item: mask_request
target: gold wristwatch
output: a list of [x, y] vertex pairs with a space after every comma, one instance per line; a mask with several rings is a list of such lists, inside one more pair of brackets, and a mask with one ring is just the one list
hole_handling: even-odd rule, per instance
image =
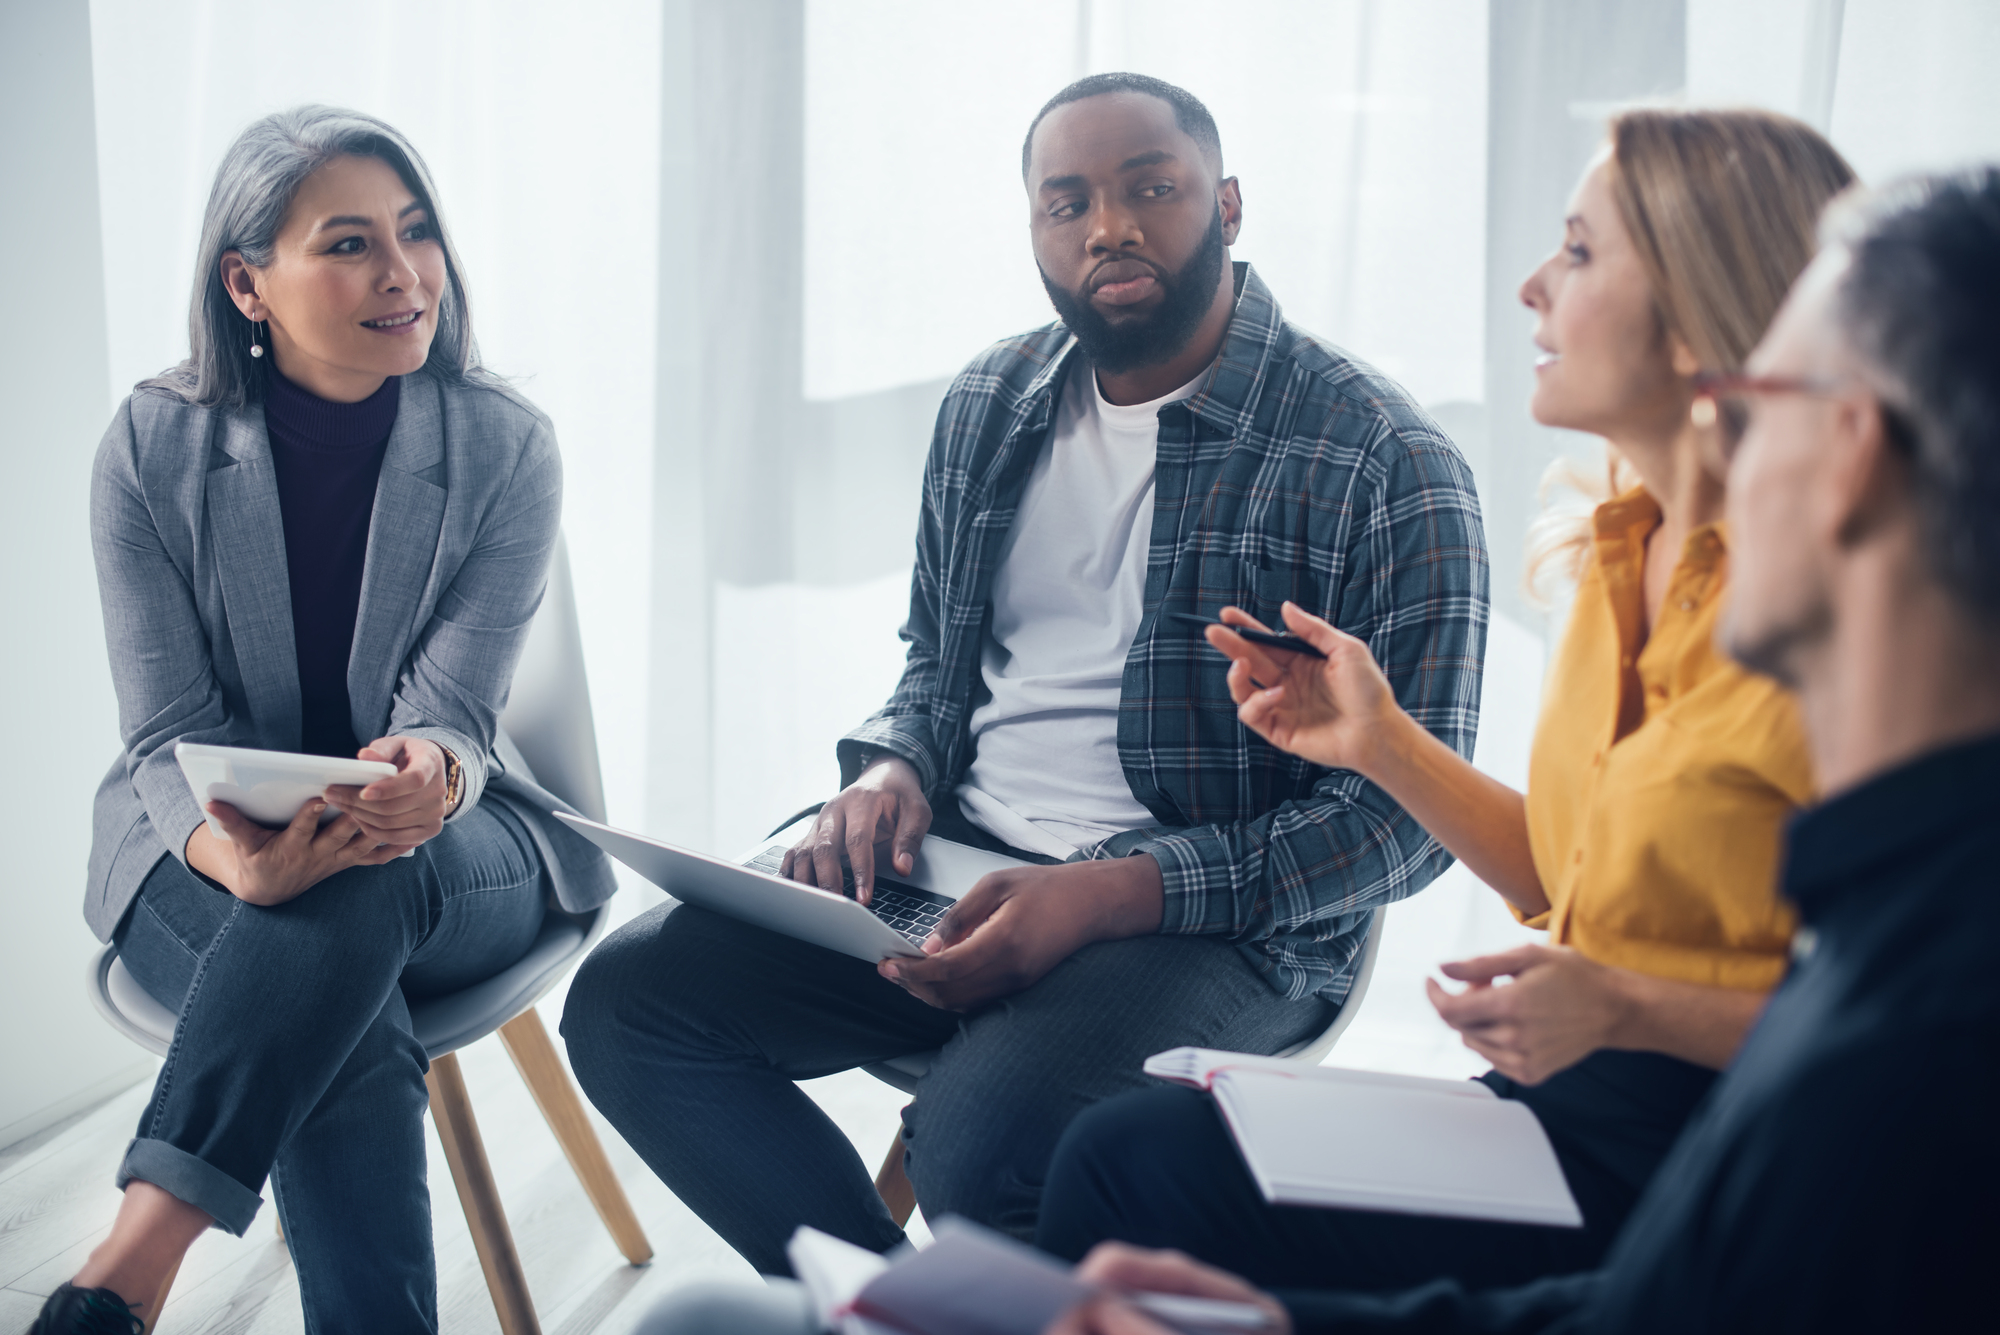
[[439, 743], [439, 748], [445, 758], [446, 770], [445, 778], [446, 788], [447, 818], [455, 812], [462, 796], [463, 786], [463, 771], [460, 761], [451, 749]]

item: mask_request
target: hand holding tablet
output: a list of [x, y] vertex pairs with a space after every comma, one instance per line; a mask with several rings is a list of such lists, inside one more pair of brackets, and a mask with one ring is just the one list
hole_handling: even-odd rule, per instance
[[[183, 743], [176, 747], [176, 758], [206, 818], [186, 840], [185, 863], [216, 886], [250, 903], [267, 906], [283, 903], [349, 866], [380, 864], [407, 854], [437, 830], [434, 825], [410, 838], [404, 830], [379, 830], [352, 810], [339, 810], [338, 795], [347, 794], [349, 807], [365, 788], [402, 783], [398, 805], [433, 785], [419, 775], [435, 776], [428, 752], [411, 756], [399, 766], [380, 753], [368, 761]], [[390, 739], [400, 744], [392, 754], [403, 759], [402, 739]]]
[[447, 752], [439, 745], [426, 739], [396, 736], [375, 739], [359, 752], [362, 759], [394, 765], [396, 774], [367, 783], [334, 784], [325, 791], [330, 805], [353, 819], [368, 836], [383, 844], [414, 847], [439, 834], [453, 807], [453, 795], [457, 790]]
[[[437, 834], [448, 806], [443, 749], [421, 739], [390, 737], [377, 740], [356, 759], [188, 743], [178, 744], [175, 753], [193, 795], [204, 809], [206, 831], [223, 863], [201, 869], [252, 902], [279, 902], [342, 867], [410, 856], [416, 846]], [[264, 830], [281, 832], [298, 821], [309, 806], [316, 806], [319, 830], [345, 816], [348, 834], [338, 841], [345, 852], [312, 855], [302, 848], [283, 854], [281, 862], [335, 857], [335, 862], [311, 873], [303, 865], [278, 872]], [[251, 843], [248, 849], [221, 855], [221, 848], [243, 842], [230, 834], [230, 826]], [[240, 858], [254, 857], [262, 870], [250, 872]], [[190, 866], [196, 849], [189, 844]]]
[[[399, 773], [391, 763], [181, 742], [174, 751], [195, 800], [205, 809], [210, 802], [226, 802], [254, 822], [276, 830], [289, 824], [307, 802], [320, 799], [329, 787], [340, 785], [366, 785]], [[228, 833], [213, 813], [207, 813], [208, 828], [215, 838], [229, 840]], [[324, 825], [339, 813], [330, 807], [320, 813], [319, 824]]]

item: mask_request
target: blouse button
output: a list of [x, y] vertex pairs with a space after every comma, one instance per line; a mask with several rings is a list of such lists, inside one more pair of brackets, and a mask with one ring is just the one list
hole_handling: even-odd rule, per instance
[[1577, 865], [1581, 865], [1584, 857], [1582, 850], [1579, 849], [1575, 852], [1573, 861]]
[[1692, 611], [1696, 605], [1693, 600], [1684, 600], [1679, 603], [1680, 610], [1687, 611]]

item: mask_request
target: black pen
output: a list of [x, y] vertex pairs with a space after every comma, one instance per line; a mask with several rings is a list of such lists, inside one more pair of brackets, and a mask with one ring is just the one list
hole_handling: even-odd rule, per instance
[[1326, 655], [1306, 640], [1290, 635], [1231, 625], [1220, 620], [1187, 613], [1170, 613], [1169, 618], [1196, 627], [1199, 632], [1212, 625], [1221, 625], [1248, 641], [1264, 647], [1302, 654], [1315, 659], [1324, 659]]

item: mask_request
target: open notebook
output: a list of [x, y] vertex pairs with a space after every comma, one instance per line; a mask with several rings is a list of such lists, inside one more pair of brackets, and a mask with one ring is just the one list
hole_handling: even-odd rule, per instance
[[[934, 1243], [919, 1252], [903, 1247], [886, 1258], [807, 1226], [797, 1227], [786, 1252], [813, 1305], [821, 1329], [840, 1335], [1039, 1335], [1057, 1318], [1098, 1291], [1074, 1277], [1069, 1266], [1016, 1241], [951, 1215], [937, 1221]], [[1239, 1302], [1154, 1293], [1128, 1293], [1123, 1296], [1156, 1319], [1187, 1335], [1249, 1335], [1268, 1330], [1268, 1319], [1260, 1308]]]
[[1545, 1133], [1528, 1107], [1499, 1097], [1481, 1083], [1316, 1066], [1247, 1054], [1183, 1047], [1156, 1054], [1143, 1065], [1147, 1075], [1211, 1091], [1259, 1188], [1275, 1204], [1349, 1208], [1571, 1227], [1584, 1222]]

